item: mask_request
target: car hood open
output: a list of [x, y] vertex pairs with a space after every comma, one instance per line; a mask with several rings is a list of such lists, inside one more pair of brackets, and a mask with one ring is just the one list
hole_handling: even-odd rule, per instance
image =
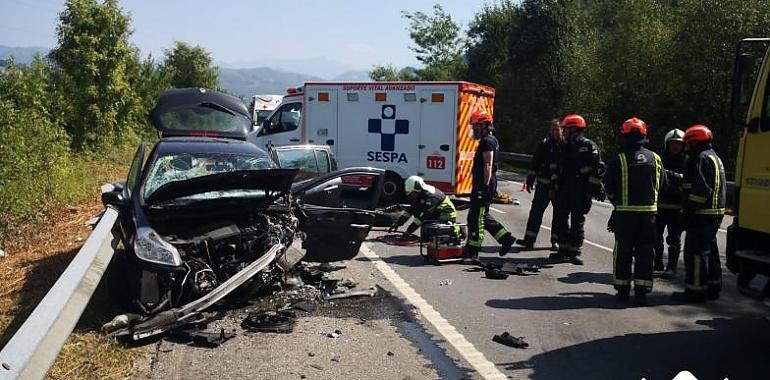
[[275, 191], [283, 193], [289, 193], [298, 169], [267, 169], [265, 170], [256, 170], [236, 171], [221, 173], [168, 183], [161, 186], [145, 200], [145, 204], [150, 205], [182, 197], [216, 191], [239, 190], [256, 190]]

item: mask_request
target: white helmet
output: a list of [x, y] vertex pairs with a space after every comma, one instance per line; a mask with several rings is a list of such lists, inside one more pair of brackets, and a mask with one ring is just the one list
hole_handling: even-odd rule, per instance
[[419, 176], [414, 175], [406, 178], [404, 189], [406, 194], [408, 195], [416, 191], [422, 191], [424, 190], [430, 193], [435, 193], [435, 187], [426, 184], [423, 178]]
[[666, 134], [664, 138], [664, 147], [668, 145], [668, 143], [672, 141], [676, 141], [683, 142], [684, 133], [682, 130], [678, 129], [673, 129]]

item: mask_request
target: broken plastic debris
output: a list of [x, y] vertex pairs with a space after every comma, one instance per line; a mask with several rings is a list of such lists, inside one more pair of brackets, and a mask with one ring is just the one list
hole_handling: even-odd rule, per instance
[[439, 286], [448, 286], [452, 284], [452, 281], [448, 279], [444, 279], [446, 280], [442, 280], [439, 284]]
[[334, 330], [336, 331], [326, 334], [327, 337], [335, 339], [342, 335], [342, 332], [339, 330]]
[[514, 199], [512, 203], [514, 204], [512, 205], [520, 205], [521, 203], [518, 199]]
[[264, 332], [287, 333], [292, 333], [295, 322], [295, 318], [291, 315], [287, 313], [282, 313], [267, 312], [263, 313], [251, 313], [242, 321], [241, 326], [246, 330], [252, 332]]
[[528, 347], [528, 343], [524, 339], [524, 337], [515, 337], [511, 336], [507, 331], [499, 335], [494, 335], [492, 340], [497, 343], [516, 348], [521, 348], [523, 349]]

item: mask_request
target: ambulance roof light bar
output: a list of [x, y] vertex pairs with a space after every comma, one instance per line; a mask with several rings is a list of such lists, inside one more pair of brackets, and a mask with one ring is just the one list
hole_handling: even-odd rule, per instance
[[290, 95], [298, 94], [303, 92], [303, 87], [301, 86], [297, 87], [291, 87], [286, 90], [287, 94]]

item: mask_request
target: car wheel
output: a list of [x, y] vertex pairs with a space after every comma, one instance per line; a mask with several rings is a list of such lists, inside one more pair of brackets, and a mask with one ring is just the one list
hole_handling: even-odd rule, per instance
[[388, 172], [385, 177], [383, 184], [382, 202], [386, 204], [391, 204], [399, 202], [403, 198], [404, 188], [404, 182], [402, 178], [397, 174], [392, 172]]

